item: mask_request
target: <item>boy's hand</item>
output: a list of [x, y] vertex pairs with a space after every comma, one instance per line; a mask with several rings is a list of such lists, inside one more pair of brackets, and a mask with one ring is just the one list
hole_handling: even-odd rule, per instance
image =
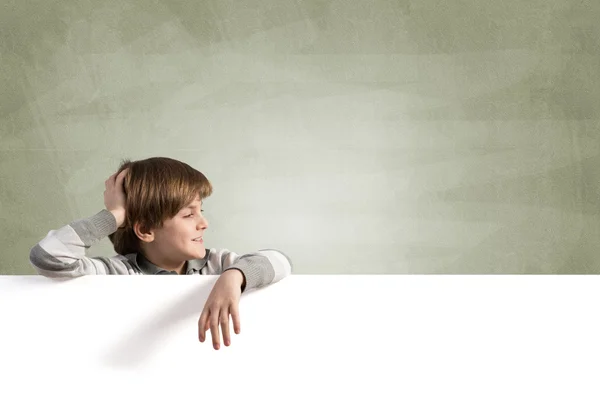
[[104, 202], [105, 208], [114, 215], [117, 222], [117, 227], [121, 227], [125, 221], [125, 208], [126, 200], [123, 185], [124, 179], [128, 171], [127, 168], [117, 175], [117, 173], [112, 175], [105, 181]]
[[200, 342], [204, 342], [206, 332], [210, 327], [214, 350], [220, 349], [220, 342], [219, 327], [221, 328], [223, 339], [225, 346], [229, 346], [231, 342], [229, 328], [229, 320], [230, 314], [233, 321], [234, 330], [236, 334], [240, 334], [239, 303], [244, 276], [239, 270], [231, 269], [222, 273], [213, 288], [206, 302], [198, 323]]

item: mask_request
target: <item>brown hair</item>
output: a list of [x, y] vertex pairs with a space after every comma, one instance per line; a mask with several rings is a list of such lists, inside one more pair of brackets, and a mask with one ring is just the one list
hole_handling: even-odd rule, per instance
[[204, 175], [184, 162], [164, 157], [154, 157], [138, 161], [123, 160], [117, 173], [129, 169], [123, 184], [126, 198], [126, 213], [124, 225], [109, 236], [116, 252], [122, 255], [139, 252], [139, 240], [133, 229], [135, 223], [140, 223], [145, 230], [162, 227], [164, 221], [175, 216], [180, 210], [194, 201], [197, 196], [202, 200], [212, 194], [212, 185]]

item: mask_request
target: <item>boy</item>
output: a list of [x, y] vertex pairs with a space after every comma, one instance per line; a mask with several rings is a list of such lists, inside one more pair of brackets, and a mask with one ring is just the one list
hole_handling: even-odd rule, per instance
[[[200, 342], [204, 342], [206, 330], [210, 329], [215, 351], [220, 348], [219, 325], [225, 346], [230, 346], [229, 322], [230, 314], [236, 335], [240, 332], [238, 305], [243, 290], [262, 287], [276, 282], [291, 274], [292, 264], [285, 254], [275, 250], [264, 250], [240, 256], [226, 249], [205, 249], [203, 237], [209, 224], [202, 214], [202, 200], [212, 194], [212, 185], [203, 174], [182, 162], [161, 156], [133, 162], [123, 161], [118, 171], [105, 181], [104, 203], [105, 209], [88, 218], [77, 220], [57, 230], [50, 231], [30, 252], [30, 261], [39, 274], [49, 277], [76, 277], [85, 275], [184, 274], [220, 275], [208, 298], [198, 323]], [[86, 257], [86, 249], [107, 236], [111, 241], [118, 255], [111, 257]]]

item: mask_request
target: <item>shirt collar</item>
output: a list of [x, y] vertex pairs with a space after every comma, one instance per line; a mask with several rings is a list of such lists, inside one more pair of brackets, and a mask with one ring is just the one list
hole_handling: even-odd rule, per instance
[[[144, 274], [153, 275], [169, 275], [178, 274], [174, 271], [169, 271], [161, 268], [157, 266], [144, 257], [141, 253], [138, 253], [135, 258], [135, 262], [136, 264]], [[205, 267], [208, 259], [209, 251], [207, 250], [204, 258], [200, 259], [196, 259], [188, 260], [185, 267], [186, 274], [199, 274], [200, 270]]]

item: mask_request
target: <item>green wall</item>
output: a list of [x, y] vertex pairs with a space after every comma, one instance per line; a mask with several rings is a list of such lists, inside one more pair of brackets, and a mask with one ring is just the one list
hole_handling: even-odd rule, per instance
[[[179, 0], [157, 1], [1, 1], [0, 21], [0, 244], [0, 274], [34, 274], [28, 260], [29, 249], [50, 231], [79, 218], [91, 215], [103, 208], [104, 181], [124, 158], [137, 159], [160, 155], [181, 159], [205, 173], [216, 188], [205, 207], [210, 223], [205, 245], [226, 248], [242, 253], [265, 247], [278, 248], [292, 256], [296, 273], [599, 273], [600, 223], [600, 2], [559, 0], [457, 1], [408, 0], [334, 1], [201, 1]], [[90, 255], [114, 255], [108, 239], [91, 249]]]

